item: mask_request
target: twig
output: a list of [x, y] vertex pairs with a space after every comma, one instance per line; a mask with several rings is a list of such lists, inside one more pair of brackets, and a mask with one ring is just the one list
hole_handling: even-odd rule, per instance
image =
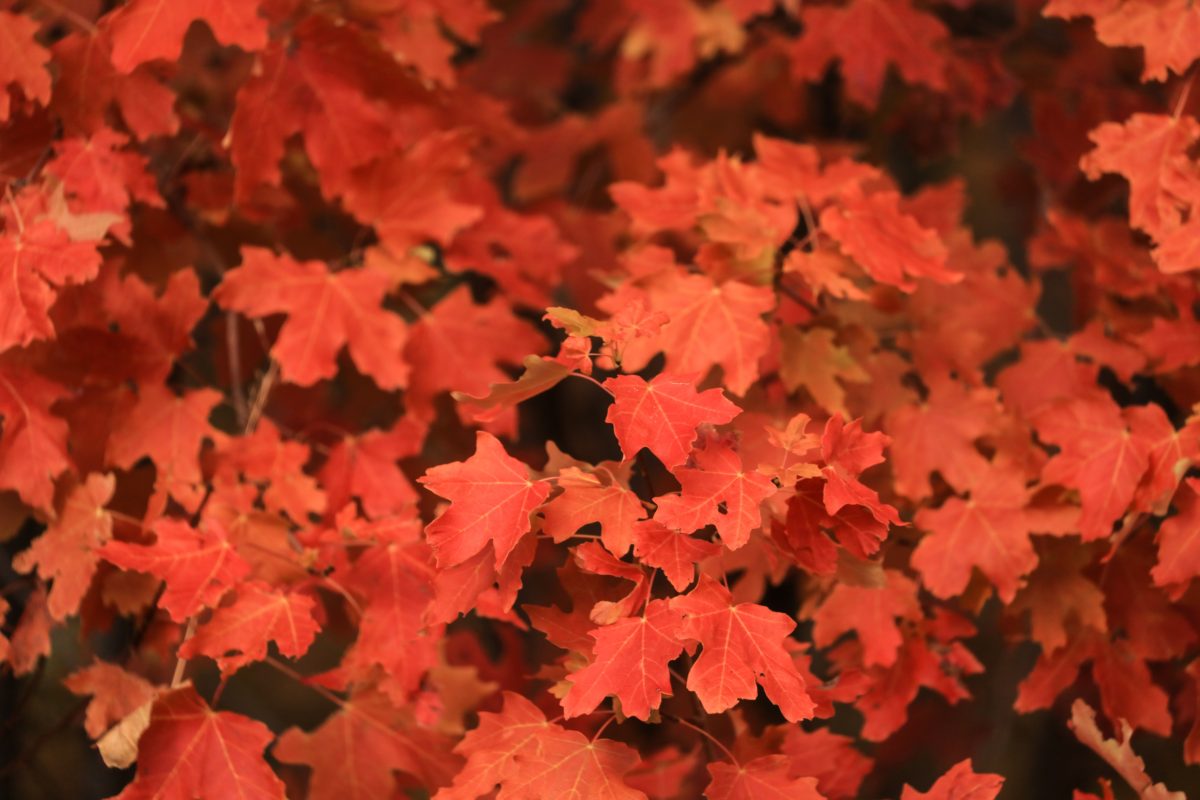
[[740, 762], [731, 750], [722, 742], [710, 733], [702, 728], [682, 718], [672, 715], [662, 714], [663, 718], [670, 720], [687, 728], [703, 736], [705, 739], [714, 744], [728, 757], [733, 764], [740, 767]]
[[[188, 661], [186, 658], [177, 657], [174, 671], [170, 687], [175, 688], [182, 685]], [[197, 625], [197, 617], [194, 615], [188, 618], [183, 638], [181, 644], [188, 641], [194, 635]]]
[[238, 424], [244, 427], [248, 420], [248, 411], [244, 392], [241, 381], [240, 346], [237, 315], [232, 311], [227, 311], [225, 316], [226, 330], [226, 342], [228, 355], [231, 389], [233, 397], [233, 404]]
[[84, 31], [93, 36], [98, 33], [98, 28], [92, 21], [87, 19], [77, 12], [61, 4], [55, 0], [35, 0], [40, 4], [52, 12], [57, 14], [68, 20]]
[[576, 372], [572, 372], [566, 377], [576, 377], [594, 384], [607, 394], [611, 396], [614, 396], [612, 391], [603, 385], [602, 383], [591, 376]]
[[310, 689], [341, 709], [347, 708], [347, 702], [324, 687], [307, 681], [304, 676], [289, 666], [272, 656], [267, 656], [264, 662], [290, 678]]
[[278, 362], [272, 359], [268, 368], [259, 386], [245, 424], [245, 433], [251, 433], [255, 429], [264, 409], [268, 396], [279, 373], [279, 367]]

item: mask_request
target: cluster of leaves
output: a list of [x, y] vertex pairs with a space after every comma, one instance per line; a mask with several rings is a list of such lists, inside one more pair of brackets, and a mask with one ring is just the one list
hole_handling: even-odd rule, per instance
[[[613, 798], [849, 798], [902, 790], [902, 800], [997, 797], [1004, 782], [911, 713], [923, 693], [959, 705], [1000, 671], [971, 646], [982, 626], [998, 633], [1004, 650], [1037, 653], [1004, 704], [1023, 714], [1047, 708], [1143, 799], [1183, 798], [1152, 778], [1129, 741], [1135, 730], [1169, 739], [1183, 764], [1200, 764], [1200, 478], [1200, 319], [1200, 128], [1189, 75], [1200, 54], [1200, 7], [1187, 0], [717, 0], [513, 0], [127, 0], [0, 1], [0, 490], [6, 565], [0, 575], [0, 663], [31, 688], [52, 661], [106, 764], [132, 770], [120, 798]], [[913, 173], [1018, 107], [1027, 112], [1025, 230], [1002, 244], [966, 226], [967, 184]], [[266, 672], [325, 709], [317, 720], [237, 704], [238, 685]], [[941, 775], [927, 792], [887, 783], [898, 739], [940, 755]], [[2, 774], [28, 788], [47, 737], [30, 737]], [[889, 165], [881, 140], [901, 141], [902, 164]], [[1114, 797], [1106, 779], [1075, 798]]]

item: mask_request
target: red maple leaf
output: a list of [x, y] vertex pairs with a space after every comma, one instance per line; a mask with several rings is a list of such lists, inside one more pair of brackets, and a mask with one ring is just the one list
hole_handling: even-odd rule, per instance
[[710, 438], [703, 447], [694, 451], [693, 457], [696, 467], [680, 467], [673, 472], [683, 487], [680, 495], [665, 495], [654, 498], [658, 507], [654, 517], [657, 522], [683, 532], [692, 532], [710, 524], [715, 525], [723, 543], [732, 550], [742, 547], [749, 541], [750, 534], [762, 526], [762, 503], [777, 490], [769, 478], [744, 467], [741, 457], [728, 442]]
[[677, 467], [685, 462], [697, 436], [697, 430], [701, 424], [722, 424], [730, 422], [741, 410], [725, 397], [719, 388], [697, 392], [690, 381], [662, 374], [648, 382], [637, 376], [623, 375], [605, 380], [604, 385], [615, 398], [605, 418], [613, 427], [626, 461], [633, 459], [641, 448], [647, 448], [669, 468]]
[[15, 490], [23, 501], [48, 513], [53, 512], [54, 480], [71, 466], [67, 450], [68, 423], [50, 412], [52, 405], [66, 396], [66, 389], [25, 367], [0, 362], [0, 415], [4, 420], [3, 434], [0, 440], [0, 488]]
[[376, 693], [363, 693], [343, 702], [337, 711], [311, 733], [293, 727], [281, 735], [272, 750], [273, 757], [285, 763], [307, 765], [312, 771], [307, 791], [311, 800], [370, 800], [394, 795], [396, 789], [396, 770], [417, 777], [426, 789], [447, 784], [462, 762], [449, 753], [449, 739], [424, 728], [417, 728], [390, 704], [385, 697]]
[[46, 67], [50, 61], [50, 53], [35, 40], [40, 25], [33, 19], [7, 11], [0, 11], [0, 123], [9, 119], [11, 104], [7, 88], [13, 84], [19, 86], [26, 99], [44, 104], [51, 99], [51, 76]]
[[806, 5], [801, 16], [804, 26], [803, 35], [796, 41], [791, 54], [793, 72], [801, 80], [818, 81], [832, 60], [840, 60], [848, 98], [869, 108], [877, 105], [889, 65], [894, 65], [906, 80], [940, 90], [946, 86], [947, 60], [940, 46], [949, 32], [936, 17], [914, 8], [908, 0], [853, 0], [846, 6]]
[[1130, 432], [1124, 413], [1106, 394], [1094, 393], [1088, 397], [1057, 404], [1038, 414], [1034, 421], [1039, 438], [1059, 446], [1062, 450], [1044, 466], [1042, 480], [1079, 490], [1082, 511], [1078, 526], [1085, 541], [1109, 536], [1113, 523], [1125, 513], [1143, 476], [1149, 467], [1150, 445], [1141, 436]]
[[900, 800], [994, 800], [999, 794], [1005, 778], [994, 774], [980, 774], [973, 771], [970, 760], [965, 760], [956, 764], [936, 781], [928, 792], [921, 792], [905, 785]]
[[599, 523], [602, 542], [615, 556], [624, 557], [633, 542], [635, 526], [646, 514], [638, 497], [608, 468], [599, 468], [589, 473], [575, 467], [566, 467], [558, 473], [556, 484], [562, 491], [548, 502], [542, 510], [544, 530], [558, 542], [566, 541], [580, 529], [591, 523]]
[[565, 716], [569, 718], [592, 712], [609, 694], [620, 700], [622, 713], [645, 720], [649, 719], [650, 712], [658, 708], [664, 694], [670, 694], [669, 662], [683, 651], [683, 643], [677, 634], [684, 618], [681, 613], [670, 606], [667, 600], [660, 599], [649, 602], [641, 616], [630, 617], [590, 631], [595, 643], [592, 663], [568, 676], [571, 687], [562, 702]]
[[468, 286], [463, 285], [454, 289], [413, 324], [404, 356], [414, 366], [405, 405], [421, 418], [432, 417], [434, 397], [443, 392], [456, 391], [477, 396], [485, 395], [492, 384], [507, 382], [511, 378], [498, 366], [503, 363], [520, 364], [527, 354], [544, 350], [544, 341], [532, 326], [515, 316], [510, 305], [502, 296], [496, 296], [483, 305], [474, 303]]
[[1145, 63], [1142, 78], [1145, 82], [1166, 80], [1168, 70], [1178, 75], [1184, 75], [1193, 62], [1200, 57], [1200, 10], [1188, 0], [1156, 0], [1149, 2], [1130, 0], [1050, 0], [1042, 12], [1046, 16], [1069, 18], [1084, 16], [1093, 16], [1097, 38], [1112, 47], [1140, 47], [1144, 49]]
[[81, 601], [90, 587], [99, 562], [99, 548], [110, 539], [112, 531], [112, 517], [105, 509], [115, 490], [115, 479], [113, 475], [92, 474], [83, 483], [72, 488], [64, 501], [60, 514], [40, 537], [34, 540], [30, 548], [18, 554], [13, 560], [13, 566], [18, 572], [29, 573], [35, 568], [43, 579], [53, 579], [48, 600], [50, 615], [60, 622], [78, 612]]
[[335, 376], [337, 353], [345, 346], [356, 366], [385, 389], [399, 388], [407, 382], [408, 368], [401, 356], [407, 332], [401, 318], [381, 307], [389, 286], [386, 277], [370, 269], [354, 268], [332, 273], [325, 264], [315, 261], [297, 262], [289, 256], [279, 256], [264, 248], [243, 248], [243, 265], [227, 272], [212, 296], [221, 306], [257, 319], [281, 312], [288, 316], [270, 353], [280, 365], [282, 379], [305, 386]]
[[730, 592], [708, 576], [702, 576], [699, 583], [689, 594], [672, 599], [671, 606], [685, 615], [679, 636], [700, 641], [703, 650], [687, 675], [687, 688], [697, 694], [707, 712], [716, 713], [730, 709], [741, 699], [754, 699], [757, 695], [756, 682], [763, 686], [767, 696], [788, 720], [794, 722], [811, 717], [815, 706], [784, 644], [795, 627], [795, 622], [787, 616], [753, 603], [734, 604]]
[[661, 569], [675, 589], [680, 592], [685, 591], [695, 578], [697, 563], [720, 552], [721, 545], [672, 530], [654, 519], [639, 521], [633, 526], [634, 554], [644, 564]]
[[767, 755], [739, 765], [716, 761], [708, 763], [708, 771], [711, 779], [703, 795], [709, 800], [823, 800], [823, 795], [818, 792], [816, 777], [795, 777], [791, 772], [791, 759], [783, 755]]
[[497, 569], [503, 564], [518, 542], [531, 528], [531, 515], [550, 493], [550, 484], [532, 481], [527, 466], [507, 454], [499, 441], [486, 432], [478, 432], [476, 439], [476, 453], [465, 461], [431, 468], [419, 481], [429, 490], [451, 501], [451, 505], [426, 528], [426, 536], [440, 567], [447, 567], [462, 563], [491, 543], [494, 549]]
[[827, 647], [848, 631], [854, 631], [862, 645], [864, 665], [890, 666], [896, 662], [903, 639], [901, 624], [922, 618], [916, 583], [896, 570], [886, 570], [886, 584], [881, 586], [855, 586], [845, 583], [838, 583], [814, 615], [813, 642], [821, 647]]
[[64, 686], [75, 694], [93, 696], [87, 707], [84, 726], [90, 738], [98, 739], [111, 727], [144, 705], [155, 699], [158, 691], [149, 681], [114, 664], [97, 660], [92, 664], [74, 672], [63, 680]]
[[170, 0], [133, 0], [105, 18], [106, 28], [112, 39], [112, 63], [120, 73], [128, 73], [144, 62], [159, 59], [174, 59], [179, 57], [187, 30], [193, 22], [199, 20], [206, 23], [217, 40], [224, 44], [239, 46], [247, 50], [257, 50], [267, 43], [267, 21], [258, 15], [258, 3], [242, 3], [237, 0], [200, 0], [186, 4], [175, 3]]
[[293, 591], [274, 591], [265, 586], [250, 583], [239, 586], [233, 603], [216, 609], [211, 618], [197, 629], [194, 635], [180, 646], [179, 656], [188, 659], [203, 655], [215, 659], [226, 677], [247, 664], [266, 658], [268, 641], [274, 642], [281, 655], [292, 658], [302, 657], [313, 641], [320, 627], [313, 615], [316, 603], [310, 595]]
[[94, 243], [85, 241], [73, 242], [67, 233], [48, 218], [29, 222], [16, 231], [10, 229], [0, 236], [0, 275], [4, 277], [0, 297], [0, 352], [16, 346], [23, 346], [40, 339], [54, 339], [56, 334], [48, 312], [57, 298], [55, 288], [71, 283], [80, 283], [94, 278], [99, 270], [100, 258]]
[[192, 390], [179, 397], [165, 385], [152, 384], [140, 386], [136, 401], [128, 404], [116, 421], [108, 440], [106, 458], [107, 464], [129, 470], [140, 458], [147, 457], [156, 465], [158, 487], [167, 492], [189, 510], [193, 511], [199, 506], [203, 494], [199, 455], [204, 440], [220, 438], [220, 434], [209, 424], [208, 417], [222, 397], [218, 391], [210, 388]]
[[455, 750], [467, 757], [467, 764], [455, 779], [453, 785], [438, 792], [434, 800], [476, 800], [499, 787], [498, 800], [540, 800], [547, 797], [587, 800], [645, 800], [646, 795], [628, 786], [622, 778], [638, 763], [637, 753], [627, 745], [607, 739], [588, 740], [583, 734], [547, 721], [541, 711], [526, 699], [511, 692], [504, 692], [504, 707], [500, 713], [481, 713], [479, 726], [467, 734]]
[[183, 622], [203, 608], [215, 606], [226, 592], [249, 573], [250, 567], [234, 550], [223, 529], [213, 523], [197, 529], [178, 519], [160, 518], [152, 527], [155, 539], [151, 545], [140, 545], [122, 541], [110, 541], [100, 548], [101, 556], [120, 567], [153, 575], [166, 583], [158, 604], [176, 621]]
[[1186, 481], [1174, 500], [1179, 512], [1162, 523], [1157, 535], [1158, 547], [1158, 562], [1151, 572], [1155, 585], [1164, 586], [1183, 584], [1200, 575], [1200, 518], [1200, 480], [1191, 478]]
[[370, 430], [364, 433], [345, 437], [331, 448], [319, 473], [320, 481], [328, 495], [330, 508], [340, 509], [354, 497], [359, 499], [367, 517], [378, 518], [400, 512], [417, 501], [417, 491], [396, 463], [400, 460], [415, 455], [420, 451], [426, 433], [425, 426], [406, 417], [388, 431]]
[[914, 524], [930, 532], [918, 545], [912, 556], [912, 565], [921, 575], [925, 587], [938, 597], [948, 598], [961, 594], [967, 587], [973, 567], [977, 567], [996, 587], [1001, 598], [1006, 604], [1012, 601], [1025, 576], [1038, 564], [1030, 536], [1038, 524], [1025, 513], [1028, 495], [1021, 475], [995, 470], [983, 474], [969, 500], [954, 497], [946, 500], [938, 509], [925, 508], [918, 512]]
[[[928, 279], [943, 283], [952, 283], [962, 279], [962, 274], [949, 269], [947, 265], [948, 250], [936, 232], [924, 227], [913, 217], [900, 209], [900, 196], [894, 192], [877, 192], [846, 200], [843, 204], [829, 206], [820, 214], [820, 228], [836, 241], [844, 253], [854, 259], [874, 279], [910, 292], [917, 288], [916, 279]], [[865, 0], [876, 4], [880, 0]]]
[[266, 726], [239, 714], [211, 709], [197, 694], [194, 688], [187, 686], [159, 696], [152, 707], [150, 724], [140, 739], [136, 774], [133, 781], [113, 800], [174, 800], [215, 795], [253, 800], [284, 800], [284, 787], [262, 755], [274, 737]]

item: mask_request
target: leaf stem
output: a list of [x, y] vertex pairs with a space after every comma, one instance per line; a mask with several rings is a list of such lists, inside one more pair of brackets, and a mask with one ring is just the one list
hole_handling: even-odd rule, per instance
[[698, 726], [682, 718], [671, 715], [664, 714], [663, 718], [672, 721], [685, 727], [699, 734], [719, 748], [730, 760], [735, 765], [739, 767], [741, 766], [740, 762], [731, 750], [723, 743], [709, 732]]

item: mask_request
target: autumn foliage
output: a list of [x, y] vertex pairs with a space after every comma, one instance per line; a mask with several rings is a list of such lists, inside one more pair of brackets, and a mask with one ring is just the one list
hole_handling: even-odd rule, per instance
[[1200, 797], [1200, 151], [1200, 3], [1165, 0], [0, 0], [0, 796], [18, 798], [577, 800], [772, 800]]

